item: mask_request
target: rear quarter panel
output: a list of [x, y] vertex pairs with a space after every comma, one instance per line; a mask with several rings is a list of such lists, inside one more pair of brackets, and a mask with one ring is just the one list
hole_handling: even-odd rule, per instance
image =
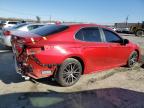
[[60, 45], [45, 45], [44, 48], [45, 50], [40, 53], [35, 55], [40, 61], [41, 63], [46, 64], [61, 64], [65, 61], [64, 60], [70, 57], [79, 57], [83, 59], [81, 52], [80, 47], [76, 45], [72, 45], [75, 43], [70, 43], [72, 44], [62, 45], [58, 44]]

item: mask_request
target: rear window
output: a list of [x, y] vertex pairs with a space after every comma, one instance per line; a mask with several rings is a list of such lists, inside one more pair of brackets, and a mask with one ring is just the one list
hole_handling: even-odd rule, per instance
[[8, 22], [8, 24], [17, 24], [19, 22]]
[[69, 28], [69, 26], [63, 25], [47, 25], [42, 27], [41, 27], [31, 31], [31, 32], [41, 36], [46, 36], [57, 33], [61, 32]]

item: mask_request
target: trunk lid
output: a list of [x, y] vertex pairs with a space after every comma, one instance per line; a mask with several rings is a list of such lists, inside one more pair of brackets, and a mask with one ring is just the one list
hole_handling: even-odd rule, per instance
[[36, 34], [29, 32], [16, 31], [12, 31], [12, 42], [14, 40], [18, 42], [19, 43], [29, 43], [38, 42], [42, 37]]
[[14, 54], [16, 54], [16, 56], [18, 56], [22, 54], [25, 50], [28, 44], [31, 45], [36, 45], [34, 44], [42, 39], [42, 37], [36, 34], [34, 34], [29, 32], [15, 31], [14, 31], [13, 30], [11, 39], [12, 47]]

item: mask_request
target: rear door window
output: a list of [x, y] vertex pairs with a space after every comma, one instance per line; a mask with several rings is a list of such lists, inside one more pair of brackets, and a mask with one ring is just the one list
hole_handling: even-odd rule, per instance
[[101, 41], [101, 36], [98, 28], [96, 27], [90, 27], [88, 28], [84, 28], [79, 31], [76, 35], [76, 39], [84, 41], [93, 42], [101, 42], [102, 40]]

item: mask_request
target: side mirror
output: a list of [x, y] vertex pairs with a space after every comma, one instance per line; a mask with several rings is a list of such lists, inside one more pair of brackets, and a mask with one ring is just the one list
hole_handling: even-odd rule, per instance
[[123, 45], [125, 45], [129, 43], [129, 40], [128, 39], [124, 39], [123, 41]]

